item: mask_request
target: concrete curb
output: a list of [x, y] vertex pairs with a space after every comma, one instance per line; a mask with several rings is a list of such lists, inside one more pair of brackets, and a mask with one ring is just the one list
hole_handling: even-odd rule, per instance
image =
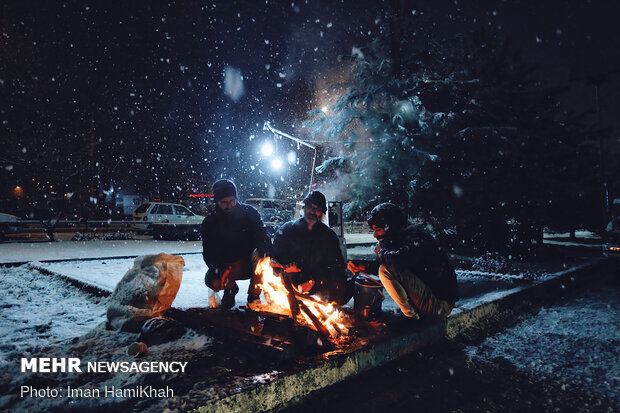
[[332, 355], [326, 360], [317, 360], [315, 364], [300, 371], [280, 378], [252, 389], [215, 400], [192, 410], [196, 412], [209, 412], [266, 411], [282, 406], [296, 398], [301, 398], [312, 392], [326, 387], [367, 370], [398, 358], [446, 337], [453, 338], [473, 326], [477, 328], [485, 328], [503, 318], [507, 318], [522, 310], [551, 301], [548, 298], [559, 292], [566, 292], [595, 282], [593, 272], [598, 271], [597, 283], [609, 278], [613, 265], [611, 260], [600, 259], [556, 274], [552, 278], [496, 300], [452, 316], [445, 322], [430, 324], [419, 330], [399, 336], [349, 354]]
[[445, 323], [436, 323], [412, 334], [407, 334], [371, 347], [362, 349], [350, 354], [334, 356], [319, 364], [290, 375], [278, 379], [249, 391], [236, 394], [213, 402], [191, 411], [198, 412], [215, 412], [220, 413], [248, 411], [267, 411], [275, 408], [295, 398], [304, 397], [313, 391], [321, 389], [346, 379], [378, 365], [385, 363], [441, 339], [445, 333]]

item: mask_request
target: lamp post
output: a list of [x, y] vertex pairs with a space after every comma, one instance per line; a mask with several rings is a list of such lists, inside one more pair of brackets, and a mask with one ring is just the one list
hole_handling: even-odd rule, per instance
[[275, 135], [287, 138], [297, 143], [308, 147], [314, 151], [314, 155], [312, 165], [310, 181], [309, 186], [309, 193], [312, 189], [312, 186], [315, 166], [316, 162], [317, 155], [317, 151], [316, 147], [298, 138], [292, 136], [284, 132], [278, 130], [272, 127], [269, 121], [266, 121], [263, 126], [263, 130], [268, 130]]

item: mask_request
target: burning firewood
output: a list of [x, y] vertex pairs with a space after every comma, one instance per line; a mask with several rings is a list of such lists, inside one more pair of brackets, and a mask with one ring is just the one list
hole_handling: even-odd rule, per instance
[[345, 316], [338, 308], [329, 303], [325, 303], [315, 297], [302, 294], [296, 291], [288, 275], [284, 272], [278, 277], [274, 272], [268, 256], [258, 262], [257, 273], [262, 277], [261, 288], [272, 311], [286, 314], [290, 313], [296, 321], [301, 320], [327, 339], [335, 339], [340, 336], [348, 334], [348, 329], [343, 323]]
[[292, 317], [295, 321], [302, 311], [303, 315], [310, 319], [311, 323], [315, 328], [325, 339], [329, 339], [330, 335], [329, 331], [327, 329], [302, 301], [297, 301], [296, 292], [288, 275], [288, 274], [282, 271], [280, 277], [284, 286], [287, 291], [287, 296]]
[[287, 292], [287, 297], [292, 318], [296, 319], [300, 312], [300, 307], [297, 300], [295, 296], [295, 292], [294, 288], [290, 279], [286, 273], [283, 272], [279, 275]]
[[331, 335], [329, 331], [304, 303], [301, 301], [298, 303], [299, 307], [310, 320], [316, 329], [325, 339], [329, 339]]

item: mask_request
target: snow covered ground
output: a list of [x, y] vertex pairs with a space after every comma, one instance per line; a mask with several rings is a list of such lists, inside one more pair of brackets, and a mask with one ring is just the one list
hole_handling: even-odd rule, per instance
[[[576, 230], [575, 233], [575, 237], [576, 239], [580, 238], [585, 239], [600, 239], [600, 236], [590, 231], [586, 230]], [[569, 238], [570, 233], [544, 233], [544, 239], [551, 238]]]
[[[0, 306], [3, 315], [0, 327], [0, 363], [38, 347], [50, 344], [56, 341], [81, 335], [105, 319], [106, 299], [95, 297], [68, 283], [67, 278], [111, 293], [116, 285], [132, 265], [134, 258], [73, 260], [54, 262], [41, 262], [62, 258], [66, 259], [151, 254], [162, 252], [172, 253], [185, 250], [190, 252], [181, 255], [185, 262], [182, 282], [173, 306], [182, 309], [208, 306], [208, 291], [203, 279], [207, 269], [200, 253], [200, 242], [168, 242], [143, 240], [139, 241], [99, 241], [20, 244], [0, 244], [0, 260], [22, 262], [28, 259], [33, 261], [19, 266], [0, 267], [0, 286], [5, 293], [0, 298]], [[499, 273], [491, 267], [491, 271], [470, 270], [458, 271], [459, 281], [465, 289], [474, 284], [488, 283], [488, 288], [475, 296], [468, 295], [458, 302], [454, 313], [474, 307], [484, 302], [501, 297], [525, 287], [528, 283], [521, 283], [529, 274], [515, 274]], [[236, 298], [236, 306], [245, 306], [249, 280], [238, 282], [240, 291]], [[382, 306], [383, 311], [398, 312], [398, 307], [387, 293]], [[353, 299], [346, 305], [353, 306]]]
[[[87, 242], [22, 244], [0, 244], [0, 262], [14, 262], [33, 261], [19, 266], [0, 266], [0, 288], [4, 292], [0, 297], [0, 366], [12, 365], [17, 358], [26, 356], [45, 346], [85, 334], [105, 319], [107, 299], [93, 296], [66, 282], [68, 278], [111, 292], [132, 264], [134, 258], [114, 259], [77, 260], [58, 262], [40, 262], [47, 260], [110, 256], [127, 256], [165, 252], [181, 252], [186, 264], [180, 290], [173, 304], [177, 308], [203, 307], [207, 305], [207, 290], [203, 280], [207, 268], [202, 259], [199, 243], [149, 241], [131, 242], [127, 244], [123, 241], [91, 241]], [[604, 291], [595, 297], [583, 297], [560, 306], [541, 310], [539, 315], [503, 333], [487, 339], [481, 346], [468, 348], [470, 356], [490, 359], [501, 357], [509, 360], [518, 367], [551, 377], [561, 377], [567, 381], [589, 382], [603, 394], [619, 401], [620, 337], [617, 317], [620, 299], [618, 291]], [[551, 274], [516, 271], [512, 273], [483, 265], [470, 269], [457, 271], [462, 291], [483, 288], [478, 295], [466, 294], [457, 304], [456, 313], [522, 289], [531, 284], [549, 278]], [[249, 281], [241, 281], [236, 305], [244, 305]], [[383, 304], [383, 311], [398, 311], [396, 305], [388, 296]], [[47, 276], [41, 269], [53, 273]]]
[[[21, 263], [34, 261], [88, 258], [125, 257], [165, 252], [169, 254], [202, 253], [202, 241], [171, 241], [147, 239], [133, 239], [131, 240], [102, 240], [43, 242], [0, 243], [0, 264]], [[366, 233], [344, 235], [348, 245], [372, 243], [376, 241], [371, 234]], [[366, 247], [360, 247], [355, 250], [362, 254], [372, 253], [372, 248]]]
[[0, 289], [3, 293], [0, 297], [0, 369], [19, 357], [25, 357], [32, 353], [36, 348], [85, 334], [105, 318], [107, 299], [95, 297], [75, 287], [69, 285], [59, 277], [43, 275], [27, 265], [12, 268], [0, 267]]
[[606, 286], [598, 290], [588, 292], [562, 305], [542, 309], [537, 315], [504, 332], [488, 338], [481, 345], [467, 348], [467, 352], [470, 356], [490, 360], [501, 358], [508, 360], [518, 368], [535, 376], [571, 384], [577, 387], [581, 387], [602, 395], [620, 404], [620, 323], [617, 318], [620, 313], [620, 291], [616, 288], [610, 288]]

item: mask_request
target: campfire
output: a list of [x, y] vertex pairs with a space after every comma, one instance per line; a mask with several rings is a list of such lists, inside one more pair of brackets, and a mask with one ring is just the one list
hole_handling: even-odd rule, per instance
[[271, 312], [292, 317], [297, 323], [310, 327], [332, 342], [336, 341], [348, 335], [349, 330], [345, 324], [347, 317], [339, 308], [331, 303], [324, 303], [318, 297], [300, 293], [292, 285], [286, 274], [277, 277], [273, 270], [270, 257], [265, 257], [259, 261], [256, 271], [263, 278], [260, 286], [263, 291], [267, 305], [253, 305], [252, 309]]

